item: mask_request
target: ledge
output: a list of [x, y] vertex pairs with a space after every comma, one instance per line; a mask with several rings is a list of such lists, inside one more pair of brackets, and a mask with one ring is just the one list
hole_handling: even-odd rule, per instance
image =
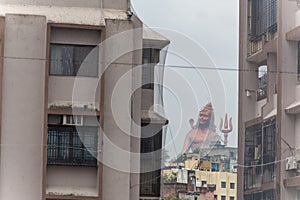
[[294, 102], [285, 108], [286, 115], [287, 114], [296, 114], [300, 113], [300, 101], [296, 101]]
[[170, 44], [170, 40], [163, 36], [159, 33], [149, 28], [145, 27], [143, 29], [143, 43], [144, 47], [153, 48], [161, 49]]
[[58, 198], [61, 199], [68, 199], [89, 200], [96, 199], [99, 197], [95, 188], [73, 187], [67, 187], [51, 186], [47, 186], [46, 193], [47, 198], [54, 199]]
[[30, 15], [35, 15], [46, 16], [48, 23], [57, 23], [76, 24], [81, 25], [79, 24], [98, 26], [104, 26], [105, 22], [100, 8], [91, 8], [69, 7], [47, 6], [25, 5], [4, 4], [0, 4], [0, 16], [4, 16], [7, 14]]
[[5, 16], [6, 14], [29, 15], [35, 15], [46, 16], [48, 23], [58, 23], [69, 24], [86, 25], [97, 26], [101, 27], [105, 26], [105, 19], [128, 20], [127, 17], [126, 10], [104, 9], [99, 8], [79, 7], [67, 7], [55, 6], [33, 5], [24, 5], [6, 4], [0, 3], [0, 16]]
[[289, 188], [290, 187], [299, 187], [300, 185], [300, 176], [296, 176], [294, 177], [289, 178], [285, 179], [284, 178], [283, 184], [284, 182], [284, 186]]
[[246, 194], [250, 194], [263, 191], [273, 189], [275, 189], [275, 186], [273, 181], [266, 183], [264, 183], [259, 187], [251, 189], [248, 189], [243, 192]]
[[70, 195], [70, 196], [52, 195], [46, 195], [46, 199], [49, 200], [47, 199], [52, 200], [99, 200], [99, 197], [90, 197], [74, 196]]
[[67, 108], [61, 107], [63, 108], [52, 108], [47, 110], [48, 115], [49, 114], [66, 115], [77, 115], [94, 116], [99, 116], [100, 114], [100, 112], [98, 111], [85, 109], [81, 108], [83, 109], [77, 109]]
[[263, 119], [265, 120], [274, 116], [277, 115], [277, 109], [275, 108], [271, 110], [272, 111], [268, 113]]
[[294, 28], [293, 29], [286, 33], [286, 40], [291, 41], [300, 41], [300, 26], [298, 26]]
[[247, 61], [250, 62], [260, 63], [265, 60], [266, 60], [267, 56], [267, 52], [268, 53], [276, 52], [277, 50], [277, 38], [274, 39], [264, 44], [263, 48], [257, 52], [247, 57]]
[[167, 125], [169, 123], [168, 119], [165, 118], [161, 116], [155, 112], [154, 111], [142, 110], [141, 113], [141, 122], [143, 123], [154, 124], [158, 124]]

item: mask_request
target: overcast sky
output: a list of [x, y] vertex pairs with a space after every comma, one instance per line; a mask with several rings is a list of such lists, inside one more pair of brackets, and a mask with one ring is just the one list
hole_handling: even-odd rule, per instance
[[[177, 0], [132, 0], [133, 7], [135, 11], [141, 19], [148, 27], [154, 28], [172, 41], [169, 47], [170, 54], [167, 55], [164, 82], [165, 87], [164, 92], [164, 101], [166, 114], [170, 122], [167, 135], [166, 147], [172, 157], [181, 152], [186, 133], [190, 130], [189, 119], [197, 120], [199, 109], [212, 100], [215, 111], [216, 119], [215, 123], [219, 127], [219, 121], [226, 113], [233, 118], [234, 130], [230, 133], [228, 146], [237, 146], [237, 100], [238, 72], [235, 70], [223, 70], [226, 69], [237, 69], [238, 57], [238, 0], [187, 0], [183, 1]], [[200, 69], [204, 67], [207, 69]]]

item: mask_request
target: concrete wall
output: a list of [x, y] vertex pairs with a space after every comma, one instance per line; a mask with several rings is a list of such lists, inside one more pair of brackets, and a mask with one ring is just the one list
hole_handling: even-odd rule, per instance
[[7, 15], [5, 21], [5, 44], [4, 55], [6, 58], [4, 62], [3, 96], [2, 129], [2, 136], [0, 170], [0, 199], [11, 200], [21, 199], [28, 200], [38, 200], [42, 198], [43, 152], [44, 96], [45, 63], [46, 51], [46, 18], [39, 16]]
[[94, 195], [97, 195], [97, 168], [95, 167], [85, 167], [63, 166], [48, 166], [47, 169], [47, 176], [46, 180], [47, 184], [47, 190], [51, 190], [51, 188], [55, 188], [57, 192], [58, 191], [62, 190], [62, 191], [67, 189], [65, 188], [73, 188], [74, 191], [78, 193], [80, 192], [84, 192], [85, 188], [88, 191], [93, 191]]
[[0, 0], [0, 3], [15, 4], [21, 4], [34, 5], [53, 6], [58, 6], [75, 7], [101, 7], [101, 0], [91, 0], [87, 1], [73, 0], [69, 1], [71, 0]]
[[103, 7], [106, 8], [111, 9], [126, 10], [128, 7], [128, 2], [131, 0], [103, 0]]
[[[131, 30], [133, 26], [132, 22], [128, 21], [107, 20], [106, 37], [108, 38], [105, 43], [105, 49], [104, 62], [113, 63], [105, 70], [104, 101], [104, 112], [103, 159], [104, 164], [103, 169], [103, 196], [103, 200], [120, 199], [126, 200], [139, 198], [137, 194], [133, 197], [131, 197], [130, 190], [131, 168], [133, 164], [130, 152], [131, 150], [131, 134], [139, 136], [139, 132], [136, 128], [133, 133], [131, 114], [131, 96], [133, 93], [133, 81], [132, 67], [133, 55], [132, 50], [134, 46], [134, 41], [139, 40], [134, 37], [134, 32], [127, 32], [120, 34], [121, 32]], [[118, 188], [118, 192], [115, 192], [115, 188]]]
[[75, 77], [67, 76], [50, 76], [49, 78], [48, 103], [51, 104], [55, 102], [72, 102], [72, 100], [76, 101], [77, 102], [94, 102], [98, 110], [99, 110], [100, 93], [100, 88], [96, 86], [98, 86], [98, 81], [100, 81], [96, 78]]
[[[299, 84], [297, 74], [285, 73], [279, 73], [278, 76], [279, 87], [278, 94], [278, 106], [277, 110], [279, 115], [277, 119], [278, 123], [277, 127], [279, 128], [277, 138], [283, 138], [277, 145], [277, 155], [276, 159], [279, 160], [283, 159], [290, 155], [290, 153], [285, 151], [287, 147], [285, 143], [286, 141], [290, 146], [295, 146], [295, 116], [291, 116], [286, 114], [284, 110], [287, 106], [294, 102], [295, 98], [295, 87]], [[295, 27], [295, 13], [297, 9], [297, 4], [293, 2], [283, 1], [279, 1], [278, 45], [277, 55], [278, 71], [288, 71], [297, 72], [297, 43], [293, 42], [288, 42], [286, 39], [286, 34], [291, 28]], [[276, 181], [277, 186], [276, 190], [278, 198], [285, 199], [296, 199], [296, 194], [285, 188], [282, 183], [284, 178], [288, 176], [288, 174], [285, 169], [285, 163], [277, 164], [277, 168]]]
[[102, 8], [124, 10], [128, 9], [128, 1], [131, 1], [129, 0], [90, 0], [86, 1], [76, 0], [29, 0], [0, 0], [0, 3], [15, 4], [39, 5], [48, 6], [55, 6], [76, 7], [88, 7], [95, 8], [93, 7]]

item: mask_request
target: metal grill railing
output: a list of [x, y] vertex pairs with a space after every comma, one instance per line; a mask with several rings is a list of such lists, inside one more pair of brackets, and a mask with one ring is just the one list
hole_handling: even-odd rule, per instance
[[251, 0], [251, 5], [249, 9], [249, 16], [248, 20], [250, 20], [248, 24], [249, 26], [249, 36], [248, 55], [251, 55], [262, 49], [263, 45], [270, 40], [270, 35], [273, 35], [277, 30], [277, 0]]
[[270, 182], [274, 180], [275, 170], [275, 166], [274, 162], [276, 158], [276, 122], [276, 116], [264, 122], [256, 124], [252, 126], [246, 128], [245, 133], [245, 146], [244, 165], [246, 166], [244, 169], [244, 190], [251, 189], [258, 187], [263, 183]]
[[48, 131], [47, 154], [47, 165], [68, 165], [91, 166], [97, 166], [97, 157], [98, 131], [97, 127], [86, 127], [64, 126], [48, 126]]

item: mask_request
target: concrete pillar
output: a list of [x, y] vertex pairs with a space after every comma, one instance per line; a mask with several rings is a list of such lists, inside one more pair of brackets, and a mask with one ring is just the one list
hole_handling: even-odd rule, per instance
[[11, 200], [21, 199], [26, 200], [38, 200], [42, 199], [43, 154], [44, 96], [45, 61], [46, 51], [46, 18], [41, 16], [15, 15], [6, 15], [5, 22], [5, 38], [3, 79], [2, 122], [2, 136], [0, 168], [0, 199]]

